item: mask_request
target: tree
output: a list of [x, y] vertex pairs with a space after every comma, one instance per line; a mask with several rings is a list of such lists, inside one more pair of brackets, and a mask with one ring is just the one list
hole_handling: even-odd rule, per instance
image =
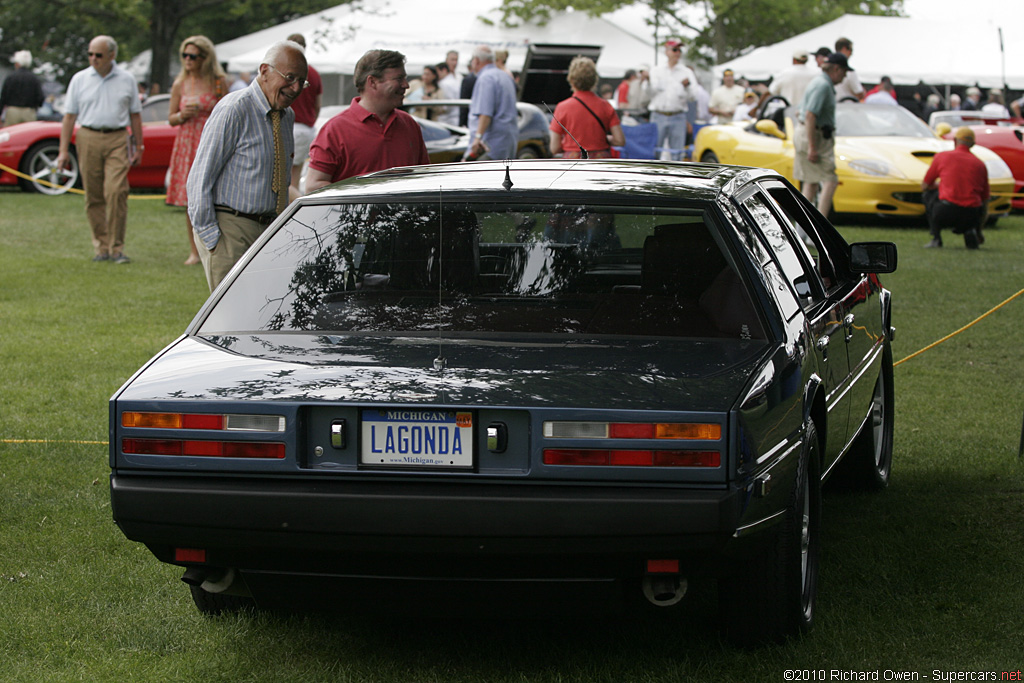
[[[640, 4], [650, 9], [648, 21], [658, 42], [672, 35], [688, 38], [690, 42], [690, 59], [706, 63], [720, 63], [736, 57], [756, 47], [774, 43], [828, 22], [846, 13], [889, 15], [898, 16], [902, 10], [902, 0], [820, 0], [814, 3], [803, 0], [502, 0], [502, 21], [503, 25], [515, 25], [523, 21], [543, 23], [555, 12], [572, 8], [596, 16], [624, 7]], [[699, 19], [691, 18], [695, 10]]]
[[87, 66], [86, 49], [92, 37], [102, 34], [112, 35], [119, 43], [118, 62], [124, 62], [146, 49], [153, 49], [150, 79], [166, 90], [170, 84], [170, 65], [180, 41], [189, 35], [204, 34], [216, 43], [243, 35], [339, 4], [342, 0], [292, 0], [285, 4], [272, 0], [48, 0], [0, 0], [0, 16], [4, 17], [0, 31], [0, 54], [10, 54], [19, 49], [31, 49], [36, 63], [51, 63], [56, 79], [66, 83], [75, 72]]

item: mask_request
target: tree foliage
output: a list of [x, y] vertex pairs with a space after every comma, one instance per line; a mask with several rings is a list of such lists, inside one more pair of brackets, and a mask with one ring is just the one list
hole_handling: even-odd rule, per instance
[[846, 14], [900, 15], [903, 0], [819, 0], [815, 3], [804, 0], [502, 0], [502, 20], [505, 25], [515, 25], [523, 21], [545, 22], [555, 12], [571, 8], [597, 16], [626, 6], [641, 5], [646, 7], [653, 37], [660, 41], [670, 36], [679, 36], [689, 41], [690, 59], [707, 64], [727, 61], [759, 46], [771, 44], [808, 30]]
[[118, 62], [125, 62], [146, 49], [153, 49], [151, 80], [166, 90], [170, 83], [170, 63], [175, 59], [179, 41], [190, 35], [206, 34], [215, 44], [340, 4], [345, 0], [293, 0], [283, 3], [272, 0], [46, 0], [0, 0], [0, 55], [8, 55], [19, 49], [31, 49], [36, 64], [51, 63], [57, 80], [66, 83], [74, 73], [88, 65], [86, 54], [88, 44], [92, 37], [102, 34], [112, 35], [119, 44]]

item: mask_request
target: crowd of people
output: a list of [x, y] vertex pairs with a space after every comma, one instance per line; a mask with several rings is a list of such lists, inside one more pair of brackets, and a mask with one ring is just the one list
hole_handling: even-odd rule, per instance
[[[465, 75], [459, 72], [459, 52], [449, 51], [444, 60], [429, 66], [410, 84], [404, 54], [389, 50], [370, 50], [357, 62], [353, 79], [358, 93], [347, 108], [315, 131], [323, 90], [320, 76], [306, 61], [304, 36], [296, 33], [270, 47], [255, 74], [241, 73], [230, 82], [217, 59], [212, 42], [204, 36], [186, 37], [180, 48], [181, 68], [170, 92], [169, 123], [179, 128], [171, 157], [166, 204], [187, 207], [188, 264], [202, 263], [211, 291], [288, 203], [298, 197], [301, 171], [308, 159], [306, 193], [346, 178], [396, 166], [429, 163], [420, 126], [400, 107], [412, 102], [416, 116], [469, 127], [470, 137], [464, 160], [515, 158], [518, 142], [516, 76], [506, 67], [507, 53], [482, 45], [473, 51]], [[794, 173], [805, 195], [827, 216], [837, 184], [834, 149], [835, 107], [840, 100], [897, 105], [897, 90], [888, 77], [867, 91], [850, 65], [853, 42], [841, 37], [832, 49], [822, 48], [813, 53], [797, 49], [790, 64], [767, 83], [751, 85], [726, 68], [720, 84], [708, 92], [683, 59], [683, 43], [676, 38], [664, 41], [664, 63], [628, 70], [616, 89], [608, 85], [602, 94], [595, 62], [585, 57], [574, 58], [567, 72], [572, 95], [556, 106], [549, 130], [551, 153], [568, 158], [608, 158], [626, 143], [623, 125], [645, 120], [655, 124], [662, 158], [679, 159], [699, 124], [751, 120], [768, 99], [779, 96], [797, 107]], [[117, 44], [111, 36], [97, 36], [88, 44], [89, 67], [75, 74], [67, 89], [57, 165], [67, 163], [72, 134], [78, 124], [76, 144], [95, 261], [131, 262], [124, 250], [129, 170], [143, 155], [140, 90], [133, 76], [116, 62]], [[987, 202], [987, 177], [983, 193], [978, 182], [986, 168], [964, 165], [962, 153], [975, 143], [968, 128], [956, 133], [956, 157], [937, 155], [923, 186], [933, 239], [929, 247], [941, 246], [940, 228], [977, 216]], [[21, 50], [11, 59], [17, 70], [3, 82], [0, 103], [8, 124], [32, 119], [43, 97], [37, 77], [29, 70], [31, 55]], [[1000, 90], [990, 90], [984, 103], [980, 88], [970, 87], [962, 100], [955, 93], [948, 102], [931, 92], [918, 108], [920, 117], [940, 109], [976, 110], [996, 116], [1020, 116], [1024, 98], [1007, 105]], [[965, 232], [968, 247], [981, 242], [980, 223]], [[468, 108], [444, 104], [443, 100], [469, 99]]]

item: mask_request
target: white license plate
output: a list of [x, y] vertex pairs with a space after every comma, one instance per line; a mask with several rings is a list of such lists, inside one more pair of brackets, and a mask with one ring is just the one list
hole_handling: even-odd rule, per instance
[[469, 468], [473, 467], [473, 421], [471, 412], [402, 410], [373, 410], [362, 410], [360, 456], [362, 465], [379, 466]]

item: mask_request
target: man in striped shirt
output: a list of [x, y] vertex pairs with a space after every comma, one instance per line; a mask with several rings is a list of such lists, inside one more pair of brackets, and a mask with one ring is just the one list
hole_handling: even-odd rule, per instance
[[[247, 88], [228, 94], [218, 103], [204, 127], [197, 153], [187, 181], [188, 210], [196, 235], [197, 247], [211, 292], [278, 214], [278, 208], [289, 200], [290, 172], [294, 151], [292, 102], [307, 85], [308, 68], [302, 46], [290, 41], [280, 41], [268, 50], [256, 76]], [[275, 166], [279, 164], [275, 149], [274, 125], [279, 126], [284, 158], [284, 178], [276, 178]]]

